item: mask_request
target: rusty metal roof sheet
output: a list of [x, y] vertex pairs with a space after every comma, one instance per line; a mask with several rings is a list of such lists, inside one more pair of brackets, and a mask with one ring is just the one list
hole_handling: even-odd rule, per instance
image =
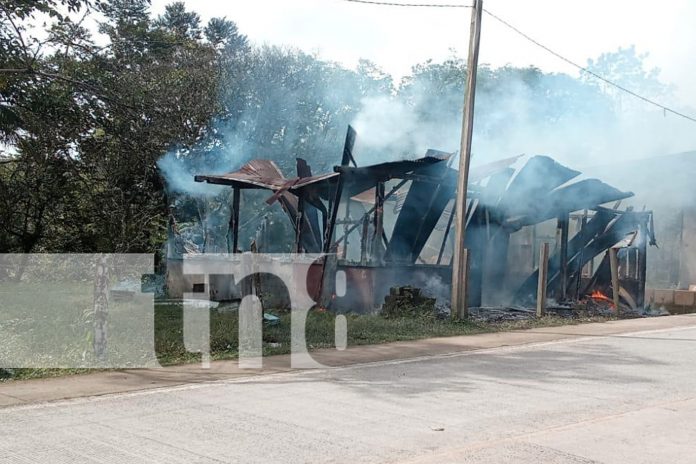
[[243, 188], [255, 188], [266, 189], [274, 191], [285, 190], [303, 187], [318, 182], [337, 177], [338, 173], [330, 173], [322, 175], [302, 178], [293, 178], [289, 179], [284, 176], [276, 164], [272, 160], [255, 159], [247, 163], [238, 170], [225, 174], [199, 175], [195, 176], [195, 182], [206, 182], [211, 184], [228, 185]]
[[287, 181], [278, 167], [273, 161], [256, 159], [249, 162], [236, 171], [224, 174], [206, 175], [199, 175], [195, 176], [195, 182], [205, 182], [213, 184], [227, 185], [244, 188], [260, 188], [274, 190], [284, 187]]

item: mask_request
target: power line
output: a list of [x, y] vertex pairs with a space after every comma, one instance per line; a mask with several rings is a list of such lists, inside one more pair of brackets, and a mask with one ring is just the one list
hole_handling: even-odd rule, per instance
[[603, 82], [647, 103], [655, 106], [663, 110], [693, 122], [696, 122], [696, 118], [690, 116], [673, 109], [639, 94], [596, 73], [583, 66], [578, 64], [539, 42], [509, 23], [486, 9], [482, 10], [491, 17], [532, 43], [563, 61]]
[[[696, 122], [696, 118], [683, 113], [639, 94], [615, 82], [608, 79], [569, 59], [552, 49], [536, 40], [508, 22], [486, 9], [483, 9], [485, 13], [530, 42], [561, 60], [585, 73], [638, 99], [661, 109], [665, 112], [668, 112], [692, 122]], [[342, 0], [347, 2], [383, 6], [410, 7], [460, 8], [472, 8], [472, 5], [452, 4], [426, 4], [404, 3], [383, 2], [372, 0]]]
[[472, 5], [454, 4], [438, 4], [418, 3], [420, 4], [412, 3], [405, 3], [383, 2], [368, 0], [343, 0], [343, 1], [363, 4], [383, 6], [406, 7], [421, 7], [444, 8], [472, 8]]

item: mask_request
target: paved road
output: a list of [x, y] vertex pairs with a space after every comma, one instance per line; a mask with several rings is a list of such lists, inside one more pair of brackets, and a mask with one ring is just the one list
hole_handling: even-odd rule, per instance
[[561, 341], [306, 372], [297, 372], [29, 406], [0, 409], [0, 462], [199, 463], [239, 462], [244, 463], [386, 463], [390, 462], [431, 463], [693, 463], [696, 459], [696, 327]]

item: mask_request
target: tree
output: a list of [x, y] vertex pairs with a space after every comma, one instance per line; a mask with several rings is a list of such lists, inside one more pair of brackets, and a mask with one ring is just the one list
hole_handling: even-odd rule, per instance
[[165, 6], [165, 13], [156, 19], [154, 23], [155, 27], [161, 28], [174, 34], [177, 38], [184, 39], [189, 39], [196, 40], [201, 38], [200, 16], [196, 12], [187, 11], [184, 2], [175, 2]]
[[222, 18], [211, 18], [204, 31], [206, 39], [217, 48], [230, 49], [237, 51], [246, 51], [248, 47], [248, 41], [246, 35], [240, 34], [236, 24], [232, 21]]
[[[112, 0], [98, 4], [106, 20], [99, 28], [110, 39], [107, 47], [95, 47], [87, 31], [69, 17], [57, 16], [48, 39], [41, 43], [28, 35], [29, 29], [20, 21], [32, 15], [22, 10], [8, 10], [14, 26], [1, 29], [4, 36], [14, 34], [15, 39], [3, 44], [3, 117], [1, 129], [3, 138], [12, 148], [14, 154], [0, 164], [0, 190], [4, 194], [0, 207], [0, 247], [5, 251], [85, 251], [149, 252], [157, 249], [163, 240], [167, 212], [163, 186], [155, 162], [174, 144], [192, 144], [200, 137], [219, 108], [216, 90], [219, 75], [214, 47], [197, 39], [179, 36], [177, 31], [152, 26], [148, 10], [149, 2], [142, 0]], [[43, 2], [58, 7], [59, 2]]]
[[[604, 53], [597, 58], [588, 60], [587, 69], [619, 85], [648, 98], [661, 98], [670, 92], [670, 88], [659, 81], [660, 68], [655, 67], [646, 69], [645, 63], [648, 53], [639, 54], [634, 45], [625, 48], [619, 47], [616, 51]], [[583, 78], [600, 86], [604, 92], [615, 99], [619, 108], [630, 109], [633, 103], [637, 103], [631, 96], [629, 101], [621, 97], [626, 94], [615, 87], [600, 81], [590, 75], [584, 74]]]

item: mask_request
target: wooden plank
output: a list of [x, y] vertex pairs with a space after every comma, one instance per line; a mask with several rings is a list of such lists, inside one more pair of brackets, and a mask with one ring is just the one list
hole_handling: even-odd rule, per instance
[[239, 225], [240, 203], [240, 194], [241, 192], [239, 187], [233, 187], [233, 197], [232, 212], [231, 217], [230, 228], [233, 238], [233, 244], [232, 248], [231, 253], [239, 253]]
[[613, 301], [618, 315], [620, 312], [620, 287], [619, 274], [618, 251], [616, 248], [611, 248], [608, 250], [609, 254], [611, 271], [612, 291]]
[[538, 281], [537, 292], [536, 313], [537, 317], [543, 317], [546, 313], [547, 289], [548, 270], [549, 248], [549, 242], [545, 242], [540, 246], [539, 264]]
[[296, 232], [295, 241], [295, 246], [294, 248], [296, 253], [301, 253], [302, 249], [303, 227], [304, 219], [305, 203], [304, 196], [300, 194], [298, 198], [298, 206], [296, 218], [295, 223]]
[[337, 218], [340, 201], [344, 186], [343, 176], [341, 176], [336, 187], [334, 196], [330, 203], [328, 223], [328, 226], [326, 230], [326, 235], [324, 241], [324, 246], [323, 253], [331, 253], [334, 246], [333, 239]]
[[361, 247], [360, 262], [362, 266], [367, 264], [368, 237], [369, 233], [369, 215], [365, 214], [363, 217], [362, 224]]
[[358, 167], [352, 154], [355, 143], [357, 137], [357, 133], [352, 126], [349, 125], [348, 127], [343, 153], [341, 165], [343, 166], [347, 166], [352, 163], [354, 167]]
[[567, 299], [568, 279], [568, 250], [569, 228], [569, 215], [566, 213], [558, 217], [558, 226], [560, 233], [559, 267], [560, 271], [558, 297], [560, 301], [564, 301]]
[[382, 262], [385, 248], [383, 244], [384, 224], [384, 218], [385, 184], [382, 182], [378, 182], [375, 191], [375, 206], [376, 206], [374, 214], [374, 234], [372, 250], [372, 256], [375, 262], [380, 263]]

